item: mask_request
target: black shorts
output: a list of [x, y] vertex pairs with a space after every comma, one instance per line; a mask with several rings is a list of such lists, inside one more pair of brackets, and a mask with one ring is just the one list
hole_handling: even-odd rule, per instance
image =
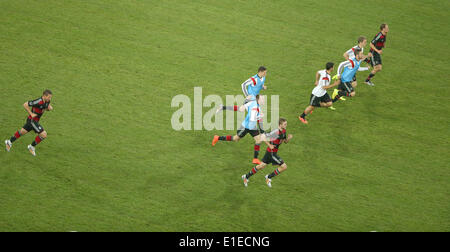
[[356, 82], [357, 81], [356, 77], [356, 73], [352, 80], [352, 82]]
[[382, 65], [382, 62], [381, 55], [374, 51], [370, 52], [372, 53], [372, 57], [370, 59], [370, 63], [372, 67], [376, 66], [377, 65]]
[[266, 164], [281, 165], [285, 164], [284, 163], [284, 162], [281, 158], [276, 152], [272, 152], [266, 151], [266, 152], [262, 160], [261, 161]]
[[342, 90], [347, 92], [350, 93], [354, 91], [354, 89], [351, 83], [352, 82], [340, 82], [339, 86], [338, 87], [339, 90]]
[[260, 134], [259, 130], [250, 130], [246, 128], [241, 127], [237, 132], [237, 136], [239, 136], [239, 138], [242, 138], [249, 133], [253, 137], [260, 135]]
[[26, 123], [23, 127], [27, 132], [33, 131], [38, 134], [42, 133], [44, 130], [44, 128], [37, 122], [31, 119], [27, 118], [27, 122]]
[[332, 100], [328, 93], [326, 93], [326, 94], [320, 97], [318, 97], [313, 94], [311, 94], [310, 101], [310, 105], [316, 107], [320, 107], [320, 103], [322, 102], [323, 103], [331, 102]]

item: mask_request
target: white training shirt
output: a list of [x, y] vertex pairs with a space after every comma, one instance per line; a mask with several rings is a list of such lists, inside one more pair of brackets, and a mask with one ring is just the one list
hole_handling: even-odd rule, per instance
[[312, 94], [318, 97], [321, 97], [327, 93], [327, 91], [321, 87], [330, 85], [331, 80], [331, 76], [326, 72], [326, 69], [318, 71], [319, 75], [320, 75], [318, 84], [317, 85], [312, 91]]
[[358, 48], [361, 49], [361, 52], [364, 52], [364, 48], [361, 48], [357, 45], [353, 47], [347, 51], [346, 50], [347, 55], [348, 53], [349, 59], [355, 58], [354, 50]]

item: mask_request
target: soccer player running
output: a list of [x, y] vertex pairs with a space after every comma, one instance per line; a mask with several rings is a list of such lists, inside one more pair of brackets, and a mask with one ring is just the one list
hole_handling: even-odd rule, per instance
[[[338, 67], [337, 73], [332, 79], [336, 81], [343, 72], [346, 66], [348, 66], [355, 57], [355, 51], [360, 49], [361, 53], [362, 53], [367, 42], [366, 37], [362, 36], [358, 38], [359, 44], [344, 53], [344, 57], [346, 58], [346, 61], [340, 63]], [[356, 73], [355, 74], [352, 79], [351, 84], [353, 91], [356, 86], [357, 86]], [[364, 61], [368, 63], [371, 61], [367, 58], [372, 56], [370, 52], [368, 55], [364, 57]], [[367, 67], [360, 67], [356, 70], [359, 71], [366, 71], [370, 69]], [[339, 91], [338, 89], [334, 89], [333, 93], [333, 97], [337, 95]], [[345, 98], [341, 96], [339, 100], [345, 101]]]
[[256, 100], [248, 102], [244, 105], [245, 108], [248, 112], [245, 119], [242, 123], [241, 127], [237, 130], [237, 135], [233, 136], [229, 135], [225, 136], [221, 136], [215, 135], [212, 142], [212, 146], [215, 146], [218, 141], [231, 141], [238, 142], [241, 138], [245, 137], [248, 133], [254, 138], [255, 142], [253, 164], [260, 164], [260, 160], [258, 159], [260, 148], [261, 140], [260, 136], [260, 132], [257, 125], [258, 121], [262, 119], [262, 116], [260, 112], [260, 105], [262, 102], [262, 97], [259, 95], [255, 95]]
[[[367, 44], [367, 40], [365, 36], [360, 36], [358, 39], [358, 44], [355, 46], [346, 51], [343, 56], [346, 60], [347, 61], [356, 57], [354, 53], [356, 49], [360, 49], [362, 53], [363, 51], [364, 53], [364, 48]], [[356, 74], [353, 78], [352, 82], [352, 86], [355, 88], [357, 85]], [[360, 71], [366, 71], [370, 69], [367, 67], [361, 67], [357, 70]], [[368, 63], [370, 62], [370, 61], [367, 57], [364, 61]], [[339, 76], [342, 72], [343, 71], [339, 72], [339, 66], [338, 69], [338, 74]], [[345, 100], [342, 96], [341, 99], [341, 100]]]
[[26, 124], [9, 139], [5, 141], [6, 149], [9, 153], [12, 147], [12, 144], [19, 138], [25, 135], [32, 130], [38, 134], [32, 144], [28, 145], [28, 149], [33, 156], [36, 156], [35, 147], [47, 137], [47, 133], [44, 129], [39, 122], [41, 118], [45, 111], [50, 111], [54, 109], [50, 104], [52, 97], [52, 92], [49, 90], [44, 90], [42, 97], [38, 98], [38, 99], [26, 102], [23, 105], [25, 109], [29, 115], [27, 119]]
[[[243, 83], [241, 84], [241, 88], [243, 92], [245, 98], [244, 105], [240, 106], [234, 105], [236, 106], [228, 106], [220, 105], [216, 112], [217, 113], [223, 110], [228, 110], [244, 112], [245, 110], [245, 104], [251, 101], [254, 101], [256, 96], [259, 94], [262, 89], [266, 90], [265, 82], [267, 71], [266, 67], [260, 66], [257, 73], [253, 76], [252, 76]], [[263, 124], [262, 120], [258, 122], [258, 126], [261, 132], [264, 133]]]
[[286, 164], [278, 154], [278, 149], [282, 143], [287, 143], [294, 137], [290, 134], [286, 136], [287, 120], [283, 118], [280, 118], [278, 128], [266, 135], [263, 135], [262, 139], [265, 141], [268, 146], [265, 155], [260, 164], [252, 168], [246, 175], [242, 175], [242, 179], [245, 187], [248, 187], [249, 178], [255, 174], [260, 170], [264, 169], [268, 163], [279, 166], [270, 174], [265, 175], [265, 178], [267, 186], [271, 187], [272, 178], [284, 172], [287, 168]]
[[319, 77], [316, 86], [313, 90], [310, 98], [309, 105], [299, 117], [299, 119], [302, 123], [307, 124], [306, 116], [311, 113], [317, 107], [332, 107], [332, 100], [328, 93], [327, 94], [327, 89], [337, 86], [339, 82], [337, 81], [332, 85], [330, 85], [331, 78], [331, 74], [334, 69], [334, 63], [328, 62], [325, 69], [318, 71], [316, 75]]
[[[361, 49], [355, 49], [354, 53], [356, 58], [350, 59], [340, 64], [340, 66], [338, 69], [338, 80], [335, 82], [339, 83], [338, 89], [332, 94], [332, 99], [333, 103], [337, 101], [340, 97], [344, 96], [351, 97], [355, 97], [356, 93], [352, 85], [353, 78], [358, 70], [362, 61], [368, 57], [363, 55]], [[342, 75], [339, 75], [339, 68], [343, 69]]]
[[383, 49], [385, 46], [387, 33], [389, 32], [389, 28], [387, 24], [381, 24], [380, 27], [380, 31], [374, 38], [371, 42], [370, 44], [372, 56], [370, 61], [372, 66], [373, 66], [373, 69], [367, 78], [365, 82], [367, 84], [374, 87], [374, 83], [371, 82], [371, 80], [375, 75], [378, 72], [382, 70], [382, 63], [381, 54], [383, 53]]

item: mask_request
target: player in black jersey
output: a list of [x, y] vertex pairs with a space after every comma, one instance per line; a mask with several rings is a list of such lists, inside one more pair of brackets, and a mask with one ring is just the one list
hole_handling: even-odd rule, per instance
[[256, 166], [247, 174], [241, 177], [245, 186], [247, 187], [249, 178], [260, 170], [262, 170], [267, 164], [271, 164], [279, 166], [272, 173], [265, 176], [266, 184], [271, 188], [271, 179], [281, 173], [287, 169], [287, 165], [286, 164], [277, 153], [278, 153], [279, 146], [283, 143], [288, 143], [293, 136], [290, 134], [286, 136], [287, 120], [283, 118], [279, 118], [279, 127], [271, 132], [267, 134], [262, 134], [264, 140], [268, 146], [266, 153], [260, 164]]
[[371, 42], [370, 45], [371, 49], [370, 51], [372, 55], [370, 63], [373, 67], [373, 69], [367, 78], [365, 82], [367, 84], [371, 86], [375, 86], [374, 85], [371, 81], [371, 80], [375, 75], [378, 72], [382, 70], [382, 65], [381, 54], [383, 53], [383, 49], [385, 46], [387, 33], [389, 32], [389, 28], [387, 24], [381, 24], [380, 27], [380, 31], [374, 38]]
[[47, 137], [47, 133], [44, 129], [39, 122], [41, 117], [45, 111], [50, 111], [54, 109], [50, 104], [52, 97], [52, 92], [49, 90], [44, 90], [42, 97], [38, 98], [38, 99], [26, 102], [23, 105], [25, 109], [29, 115], [27, 119], [26, 123], [23, 128], [16, 132], [10, 139], [5, 141], [6, 149], [9, 152], [12, 146], [12, 143], [22, 136], [33, 130], [33, 131], [39, 135], [35, 139], [32, 144], [28, 145], [28, 149], [33, 156], [36, 156], [35, 150], [35, 146], [45, 139]]

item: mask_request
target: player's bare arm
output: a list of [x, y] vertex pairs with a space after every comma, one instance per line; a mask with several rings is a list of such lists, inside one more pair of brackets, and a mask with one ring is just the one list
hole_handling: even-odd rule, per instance
[[284, 139], [284, 143], [288, 144], [287, 143], [293, 138], [293, 135], [292, 134], [288, 134], [287, 139]]
[[267, 141], [264, 142], [268, 145], [269, 148], [273, 150], [274, 149], [274, 145], [271, 144]]
[[372, 49], [377, 52], [377, 53], [382, 54], [382, 50], [379, 50], [375, 47], [376, 46], [372, 44], [374, 43], [370, 43], [370, 45], [371, 49]]
[[347, 52], [346, 51], [343, 55], [343, 57], [347, 60], [349, 60], [349, 56]]
[[321, 87], [326, 90], [332, 88], [336, 86], [340, 83], [340, 76], [338, 76], [338, 79], [331, 85]]
[[267, 137], [269, 136], [265, 134], [261, 134], [260, 136], [260, 140], [265, 142], [267, 146], [271, 149], [274, 149], [274, 146], [272, 144], [271, 145], [269, 141], [270, 137]]
[[368, 55], [362, 55], [362, 58], [361, 56], [360, 60], [364, 60], [370, 56]]
[[28, 102], [25, 102], [23, 105], [25, 109], [32, 118], [36, 117], [37, 115], [30, 110], [32, 109], [28, 106]]

